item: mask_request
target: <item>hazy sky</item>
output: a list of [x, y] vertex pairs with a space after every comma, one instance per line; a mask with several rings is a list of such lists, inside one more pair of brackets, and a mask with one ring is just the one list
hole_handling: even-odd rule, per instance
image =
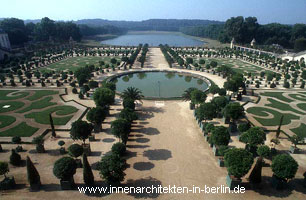
[[39, 19], [46, 16], [55, 20], [71, 20], [99, 18], [113, 20], [140, 20], [161, 18], [166, 19], [202, 19], [219, 20], [224, 21], [233, 16], [257, 16], [259, 23], [266, 23], [277, 22], [289, 24], [300, 23], [306, 23], [306, 0], [0, 0], [0, 18], [5, 17], [15, 17], [23, 19]]

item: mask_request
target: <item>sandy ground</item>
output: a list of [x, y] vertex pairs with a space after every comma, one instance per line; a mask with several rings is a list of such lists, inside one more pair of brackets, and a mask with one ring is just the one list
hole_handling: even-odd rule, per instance
[[[187, 187], [192, 190], [193, 186], [204, 188], [205, 186], [218, 187], [225, 185], [226, 169], [218, 166], [217, 160], [208, 144], [205, 140], [189, 106], [188, 102], [176, 101], [143, 101], [143, 105], [138, 105], [139, 120], [135, 121], [127, 145], [127, 162], [129, 166], [125, 172], [126, 176], [122, 186], [138, 186], [142, 187], [149, 186], [177, 186]], [[195, 194], [191, 192], [183, 194], [160, 194], [155, 192], [150, 194], [106, 194], [87, 196], [76, 191], [60, 191], [59, 180], [55, 178], [52, 172], [54, 161], [61, 157], [58, 152], [59, 147], [56, 142], [63, 139], [66, 143], [66, 148], [74, 142], [69, 138], [69, 133], [61, 132], [58, 140], [47, 139], [46, 146], [47, 154], [36, 154], [34, 145], [23, 145], [27, 152], [21, 153], [23, 159], [29, 155], [40, 173], [43, 186], [41, 192], [29, 192], [26, 177], [26, 167], [16, 167], [10, 166], [10, 174], [15, 176], [19, 188], [15, 191], [7, 191], [0, 193], [1, 199], [93, 199], [97, 198], [110, 199], [145, 199], [149, 198], [164, 199], [275, 199], [283, 198], [288, 199], [305, 199], [305, 189], [302, 189], [302, 173], [306, 170], [300, 166], [296, 179], [290, 182], [288, 189], [281, 191], [271, 190], [271, 176], [270, 161], [266, 161], [268, 165], [263, 168], [263, 182], [261, 187], [266, 190], [253, 189], [247, 188], [246, 194], [211, 194], [199, 193]], [[111, 114], [102, 125], [103, 131], [96, 134], [96, 141], [90, 143], [93, 154], [88, 158], [93, 170], [97, 185], [105, 186], [96, 169], [96, 164], [117, 140], [110, 133], [110, 122], [114, 120], [117, 114], [122, 108], [120, 100], [116, 98], [116, 105], [111, 107]], [[3, 146], [5, 153], [1, 153], [1, 160], [8, 160], [10, 153], [7, 151], [16, 145], [7, 144]], [[82, 169], [78, 169], [74, 177], [76, 183], [80, 186], [83, 182]], [[152, 60], [151, 66], [163, 67], [162, 54]], [[237, 141], [236, 136], [233, 136], [230, 145], [243, 145]], [[93, 101], [89, 100], [82, 100], [83, 105], [94, 106]], [[69, 95], [66, 99], [76, 99], [75, 95]], [[150, 49], [150, 53], [154, 51], [159, 54], [157, 49]]]

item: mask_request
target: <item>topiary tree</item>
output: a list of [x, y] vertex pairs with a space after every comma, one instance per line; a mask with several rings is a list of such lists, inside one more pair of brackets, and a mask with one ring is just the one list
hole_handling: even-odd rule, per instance
[[183, 100], [186, 101], [190, 101], [191, 99], [191, 93], [195, 90], [197, 90], [197, 88], [196, 88], [190, 87], [192, 88], [187, 88], [189, 89], [185, 90], [182, 96]]
[[253, 155], [249, 152], [243, 149], [236, 148], [232, 148], [227, 151], [224, 156], [225, 164], [225, 165], [227, 168], [229, 174], [234, 176], [239, 179], [245, 175], [246, 174], [247, 174], [251, 167], [253, 163]]
[[6, 175], [9, 171], [9, 167], [7, 162], [0, 161], [0, 175], [2, 175], [6, 178], [7, 178]]
[[94, 93], [93, 98], [95, 102], [96, 106], [102, 106], [100, 107], [108, 106], [114, 103], [115, 97], [115, 92], [112, 90], [108, 88], [102, 87], [103, 88], [98, 88]]
[[121, 181], [123, 181], [125, 176], [124, 170], [127, 168], [126, 164], [126, 160], [122, 158], [117, 154], [113, 153], [111, 153], [109, 154], [104, 156], [99, 163], [99, 169], [101, 177], [102, 178], [110, 185], [115, 186], [119, 186]]
[[76, 172], [77, 165], [74, 159], [70, 157], [64, 157], [59, 159], [54, 163], [53, 173], [57, 178], [61, 180], [61, 183], [65, 181], [67, 181], [71, 183], [70, 185], [73, 186], [74, 184], [73, 176]]
[[45, 137], [41, 135], [41, 136], [34, 137], [32, 141], [33, 144], [36, 144], [36, 151], [39, 153], [43, 153], [45, 152], [44, 145], [44, 138], [42, 137]]
[[93, 108], [88, 112], [86, 117], [88, 121], [90, 121], [94, 126], [94, 130], [96, 133], [101, 131], [102, 126], [101, 128], [102, 123], [105, 119], [107, 115], [108, 111], [109, 110], [105, 107], [101, 107], [99, 106], [95, 108]]
[[227, 128], [223, 126], [219, 126], [215, 127], [212, 131], [211, 138], [210, 136], [211, 141], [214, 145], [219, 146], [224, 145], [222, 146], [227, 146], [230, 140], [230, 135]]
[[264, 144], [264, 142], [266, 139], [266, 135], [262, 128], [258, 127], [252, 127], [247, 131], [242, 134], [239, 139], [242, 142], [246, 144], [246, 149], [252, 152], [254, 156], [256, 156], [257, 146], [261, 144]]
[[66, 153], [65, 148], [66, 147], [62, 147], [66, 144], [65, 143], [63, 140], [60, 140], [58, 143], [58, 144], [60, 147], [60, 154], [65, 154]]
[[77, 144], [71, 144], [73, 145], [69, 146], [68, 150], [68, 154], [76, 159], [83, 154], [83, 147], [81, 145]]
[[93, 126], [85, 121], [79, 120], [78, 120], [74, 122], [73, 121], [72, 126], [70, 131], [70, 135], [73, 140], [82, 140], [83, 142], [83, 144], [85, 144], [85, 140], [90, 136], [93, 128]]
[[116, 142], [118, 143], [113, 144], [112, 149], [111, 147], [112, 152], [121, 156], [123, 156], [126, 151], [126, 145], [120, 142]]
[[83, 154], [83, 179], [86, 186], [94, 186], [95, 182], [94, 184], [94, 176], [91, 168], [88, 161], [87, 156], [86, 154]]
[[270, 148], [266, 145], [262, 145], [257, 148], [257, 153], [259, 156], [262, 161], [263, 159], [264, 158], [268, 158], [270, 156], [271, 152]]
[[133, 121], [138, 119], [138, 116], [137, 115], [132, 109], [128, 108], [124, 108], [119, 114], [119, 118], [125, 119], [126, 120], [130, 123], [134, 122]]
[[194, 90], [191, 93], [191, 102], [196, 105], [203, 103], [205, 103], [205, 101], [207, 97], [207, 95], [202, 91], [198, 89]]
[[282, 154], [275, 156], [274, 159], [273, 158], [271, 167], [273, 172], [273, 175], [279, 179], [284, 181], [286, 182], [290, 179], [294, 178], [296, 173], [298, 169], [298, 164], [290, 155], [286, 154]]
[[39, 190], [39, 189], [41, 185], [40, 176], [37, 170], [32, 162], [28, 156], [27, 156], [26, 160], [27, 172], [27, 178], [31, 188], [31, 190]]
[[235, 123], [236, 120], [240, 117], [244, 115], [244, 109], [239, 103], [235, 102], [236, 103], [230, 103], [226, 105], [223, 111], [224, 116], [229, 118]]
[[53, 119], [52, 117], [52, 113], [49, 114], [49, 118], [51, 129], [52, 137], [56, 137], [55, 129]]
[[204, 103], [200, 105], [201, 106], [196, 109], [196, 115], [198, 119], [198, 120], [202, 121], [202, 120], [206, 121], [207, 120], [212, 120], [216, 115], [216, 108], [214, 104], [212, 103]]
[[111, 123], [111, 133], [118, 138], [120, 143], [120, 138], [124, 144], [125, 142], [126, 144], [128, 137], [129, 132], [130, 134], [131, 125], [126, 119], [121, 119], [119, 118]]
[[219, 116], [221, 113], [221, 112], [228, 103], [228, 101], [226, 97], [222, 96], [218, 96], [218, 97], [213, 98], [212, 103], [215, 105], [216, 109], [216, 110]]
[[19, 166], [21, 163], [21, 157], [13, 148], [11, 151], [10, 159], [10, 163], [15, 166]]
[[250, 128], [250, 124], [248, 123], [241, 123], [243, 124], [239, 124], [238, 127], [239, 132], [242, 133], [248, 131]]
[[124, 100], [123, 98], [123, 106], [124, 108], [128, 108], [134, 110], [135, 110], [135, 105], [134, 100], [129, 98], [125, 98]]

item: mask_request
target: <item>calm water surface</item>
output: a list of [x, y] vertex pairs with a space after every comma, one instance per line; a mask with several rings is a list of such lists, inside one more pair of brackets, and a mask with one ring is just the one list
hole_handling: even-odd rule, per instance
[[164, 98], [177, 97], [181, 97], [185, 90], [191, 87], [194, 87], [203, 90], [207, 89], [208, 86], [206, 82], [200, 79], [191, 76], [170, 72], [143, 72], [141, 73], [137, 73], [125, 75], [117, 78], [113, 81], [116, 81], [117, 91], [122, 92], [129, 87], [134, 87], [140, 89], [145, 97], [160, 97]]
[[173, 33], [150, 33], [146, 34], [129, 34], [123, 35], [113, 39], [107, 40], [100, 42], [103, 44], [109, 45], [126, 46], [139, 46], [137, 45], [141, 43], [144, 44], [149, 44], [149, 46], [157, 46], [160, 44], [167, 44], [170, 46], [200, 46], [204, 44], [204, 42], [190, 37]]

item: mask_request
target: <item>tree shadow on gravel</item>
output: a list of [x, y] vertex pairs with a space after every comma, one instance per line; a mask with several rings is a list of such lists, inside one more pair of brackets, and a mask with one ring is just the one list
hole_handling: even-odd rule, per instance
[[150, 160], [169, 160], [167, 159], [172, 158], [172, 154], [171, 151], [170, 151], [166, 149], [156, 149], [154, 150], [148, 150], [143, 152], [143, 156], [147, 157]]
[[137, 129], [132, 130], [135, 132], [141, 133], [147, 135], [156, 135], [160, 134], [160, 131], [159, 130], [155, 128], [150, 127], [148, 128], [142, 128], [135, 130]]
[[[138, 188], [144, 187], [153, 188], [157, 188], [162, 185], [162, 182], [156, 179], [151, 177], [146, 177], [148, 178], [144, 178], [136, 180], [132, 180], [130, 179], [126, 181], [128, 182], [124, 185], [122, 186]], [[149, 191], [152, 193], [146, 193], [145, 189], [143, 192], [144, 193], [138, 193], [136, 189], [135, 193], [133, 190], [130, 194], [127, 195], [133, 196], [135, 199], [146, 198], [158, 198], [160, 194], [161, 193], [158, 193], [157, 189], [152, 190], [154, 191]]]
[[143, 171], [150, 170], [153, 168], [154, 168], [155, 165], [151, 162], [136, 162], [135, 164], [134, 162], [133, 168], [139, 171]]

